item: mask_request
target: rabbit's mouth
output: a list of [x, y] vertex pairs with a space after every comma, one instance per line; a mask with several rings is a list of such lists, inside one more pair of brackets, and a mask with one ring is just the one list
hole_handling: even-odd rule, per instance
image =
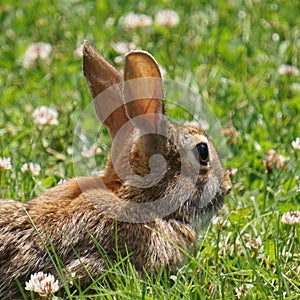
[[204, 206], [201, 202], [201, 198], [197, 203], [194, 198], [192, 202], [187, 202], [186, 206], [188, 218], [189, 223], [198, 230], [207, 227], [211, 219], [216, 213], [219, 209], [221, 209], [224, 203], [224, 196], [222, 192], [218, 193], [216, 193], [216, 195], [212, 198], [210, 202], [205, 204]]
[[199, 193], [199, 191], [194, 191], [186, 201], [173, 213], [166, 218], [169, 219], [174, 219], [182, 223], [191, 225], [195, 230], [199, 230], [204, 228], [208, 226], [209, 222], [219, 209], [221, 209], [224, 203], [224, 198], [225, 194], [220, 187], [215, 193], [213, 197], [208, 201], [202, 197], [203, 193]]

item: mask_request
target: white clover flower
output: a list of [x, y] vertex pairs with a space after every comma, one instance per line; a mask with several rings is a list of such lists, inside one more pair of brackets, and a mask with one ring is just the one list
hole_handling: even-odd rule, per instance
[[151, 17], [144, 14], [138, 14], [131, 12], [124, 17], [123, 18], [122, 22], [125, 30], [132, 30], [145, 27], [152, 25], [152, 19]]
[[115, 18], [111, 17], [107, 17], [109, 18], [105, 21], [105, 27], [107, 28], [112, 27], [115, 23]]
[[55, 282], [55, 277], [51, 274], [46, 274], [42, 272], [37, 272], [39, 273], [32, 274], [29, 281], [25, 283], [25, 290], [32, 291], [37, 293], [42, 297], [47, 297], [52, 295], [58, 291], [59, 289], [59, 283], [57, 279]]
[[180, 20], [179, 15], [174, 10], [166, 9], [165, 10], [161, 10], [156, 13], [155, 18], [155, 23], [160, 26], [165, 27], [174, 27], [178, 25]]
[[299, 69], [296, 67], [291, 65], [283, 64], [279, 66], [278, 71], [279, 75], [284, 76], [282, 75], [287, 75], [298, 76], [299, 74]]
[[284, 213], [282, 216], [282, 223], [284, 224], [291, 225], [295, 225], [300, 223], [300, 211], [289, 211], [291, 212]]
[[241, 19], [245, 19], [247, 15], [247, 14], [244, 10], [240, 10], [238, 13], [238, 17]]
[[229, 176], [234, 177], [237, 175], [238, 171], [238, 169], [233, 167], [234, 168], [229, 168], [225, 170], [228, 172]]
[[119, 54], [124, 55], [128, 52], [136, 49], [136, 45], [132, 42], [125, 42], [119, 41], [121, 42], [113, 43], [112, 45], [113, 49]]
[[245, 245], [248, 249], [254, 252], [261, 252], [263, 250], [263, 246], [262, 241], [260, 237], [256, 238], [253, 238], [249, 239]]
[[277, 33], [273, 33], [271, 37], [274, 42], [278, 42], [280, 39], [280, 35]]
[[292, 141], [292, 147], [297, 150], [300, 150], [300, 137], [297, 137], [295, 141]]
[[38, 126], [42, 126], [47, 124], [52, 125], [57, 125], [58, 123], [57, 116], [58, 118], [58, 112], [54, 109], [44, 106], [40, 106], [42, 107], [37, 108], [33, 111], [32, 116], [34, 120], [34, 123], [38, 125]]
[[267, 172], [271, 173], [274, 165], [276, 170], [283, 168], [283, 167], [288, 160], [289, 162], [289, 158], [279, 154], [273, 149], [270, 149], [266, 152], [268, 156], [263, 160], [263, 162], [266, 168]]
[[228, 219], [223, 217], [224, 216], [215, 216], [212, 220], [212, 225], [219, 231], [227, 229], [230, 225], [231, 224], [229, 220]]
[[48, 59], [50, 56], [52, 50], [52, 46], [50, 44], [42, 42], [38, 42], [38, 43], [31, 44], [27, 49], [24, 56], [23, 61], [23, 66], [26, 68], [30, 68], [34, 66], [35, 61], [39, 59], [44, 61]]
[[259, 259], [263, 259], [265, 256], [264, 251], [264, 247], [262, 241], [260, 237], [256, 238], [252, 238], [251, 234], [246, 233], [241, 236], [242, 237], [237, 237], [234, 244], [230, 247], [229, 252], [230, 250], [230, 255], [247, 256], [247, 249], [256, 254], [256, 258]]
[[74, 150], [72, 146], [68, 146], [67, 149], [67, 154], [69, 155], [73, 155], [74, 154]]
[[24, 163], [21, 168], [21, 172], [24, 173], [28, 171], [33, 175], [31, 176], [35, 176], [39, 175], [39, 174], [41, 170], [41, 166], [38, 164], [30, 162], [31, 163]]
[[122, 64], [123, 62], [123, 56], [116, 56], [114, 60], [115, 63], [118, 64]]
[[237, 239], [236, 244], [232, 244], [229, 249], [229, 252], [231, 256], [236, 256], [234, 255], [241, 256], [246, 256], [246, 253], [244, 247], [242, 243], [239, 239]]
[[251, 284], [245, 283], [247, 284], [244, 284], [239, 287], [235, 288], [236, 295], [238, 299], [240, 299], [244, 297], [245, 296], [250, 293], [254, 286], [255, 285]]
[[232, 122], [230, 122], [228, 127], [227, 128], [223, 128], [222, 131], [221, 131], [224, 136], [229, 138], [228, 143], [232, 144], [236, 144], [238, 139], [241, 135], [241, 133], [233, 126]]
[[12, 168], [11, 162], [11, 158], [9, 157], [5, 157], [1, 158], [0, 156], [0, 171], [3, 170], [8, 170]]

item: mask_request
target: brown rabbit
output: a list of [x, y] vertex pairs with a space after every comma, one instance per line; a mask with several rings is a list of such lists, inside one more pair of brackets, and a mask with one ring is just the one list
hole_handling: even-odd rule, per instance
[[[85, 41], [83, 51], [83, 70], [90, 88], [98, 117], [108, 127], [112, 140], [112, 149], [105, 168], [99, 176], [76, 178], [59, 185], [47, 191], [38, 197], [26, 203], [9, 200], [0, 200], [0, 299], [16, 298], [20, 294], [16, 280], [22, 285], [29, 280], [31, 274], [41, 271], [58, 275], [51, 253], [53, 249], [63, 263], [63, 273], [84, 285], [90, 284], [92, 278], [97, 278], [105, 268], [104, 253], [113, 260], [116, 258], [116, 250], [123, 255], [130, 254], [130, 260], [138, 271], [154, 271], [161, 267], [172, 270], [185, 260], [184, 252], [195, 243], [197, 230], [207, 224], [213, 215], [223, 204], [224, 195], [231, 189], [231, 182], [221, 163], [212, 141], [200, 126], [193, 122], [182, 125], [175, 124], [165, 118], [162, 81], [158, 66], [152, 56], [142, 51], [133, 51], [125, 56], [124, 80], [119, 72], [108, 63], [94, 46]], [[102, 253], [95, 244], [95, 239], [104, 251]]]

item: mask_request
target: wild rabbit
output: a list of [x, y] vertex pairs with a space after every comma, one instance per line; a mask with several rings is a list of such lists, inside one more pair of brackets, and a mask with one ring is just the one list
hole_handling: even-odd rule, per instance
[[[221, 163], [212, 141], [200, 126], [194, 122], [178, 125], [168, 120], [165, 115], [162, 81], [158, 65], [152, 56], [142, 51], [134, 51], [126, 54], [124, 72], [123, 76], [103, 58], [99, 51], [90, 42], [85, 42], [83, 49], [83, 70], [93, 97], [96, 111], [99, 118], [108, 128], [112, 139], [112, 149], [104, 169], [99, 176], [75, 178], [55, 187], [26, 203], [9, 200], [0, 200], [0, 299], [15, 298], [20, 294], [16, 280], [23, 286], [29, 280], [30, 274], [42, 271], [58, 276], [51, 251], [55, 252], [63, 264], [63, 273], [84, 285], [90, 284], [92, 278], [97, 278], [105, 268], [104, 253], [114, 261], [117, 252], [124, 256], [130, 253], [130, 260], [138, 271], [154, 272], [160, 267], [172, 270], [182, 263], [185, 258], [184, 252], [195, 243], [198, 229], [206, 225], [217, 210], [222, 207], [224, 195], [231, 190], [231, 182]], [[99, 251], [95, 243], [96, 239], [103, 251]]]

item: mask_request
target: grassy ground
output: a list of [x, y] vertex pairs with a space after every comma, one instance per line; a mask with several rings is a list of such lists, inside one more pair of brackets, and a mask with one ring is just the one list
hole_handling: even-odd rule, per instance
[[[0, 3], [0, 89], [1, 93], [0, 110], [0, 157], [11, 157], [12, 169], [0, 171], [0, 198], [10, 198], [25, 201], [54, 185], [61, 179], [74, 176], [72, 156], [73, 129], [81, 113], [90, 101], [90, 95], [84, 78], [81, 72], [81, 59], [73, 52], [86, 38], [95, 44], [112, 63], [119, 55], [113, 45], [120, 41], [133, 42], [136, 46], [152, 53], [166, 72], [166, 78], [179, 81], [197, 90], [212, 107], [222, 125], [227, 142], [228, 151], [226, 167], [238, 169], [233, 179], [233, 191], [226, 201], [226, 208], [206, 233], [202, 232], [197, 250], [188, 260], [187, 264], [171, 277], [161, 276], [148, 280], [140, 278], [129, 266], [122, 271], [112, 267], [113, 286], [95, 283], [91, 289], [80, 292], [80, 299], [94, 299], [91, 294], [113, 299], [300, 299], [300, 263], [299, 226], [282, 223], [282, 213], [300, 209], [299, 151], [291, 145], [300, 135], [300, 80], [299, 71], [286, 65], [299, 67], [300, 51], [300, 1], [250, 1], [182, 1], [139, 1], [139, 4], [111, 1], [80, 2], [76, 1], [18, 1], [13, 4], [5, 0]], [[121, 19], [129, 12], [144, 13], [152, 17], [163, 8], [174, 9], [180, 15], [180, 23], [173, 28], [163, 27], [156, 24], [133, 30], [125, 30]], [[49, 43], [53, 48], [47, 60], [39, 59], [30, 67], [23, 66], [26, 49], [35, 42]], [[33, 110], [43, 104], [58, 110], [58, 124], [38, 128], [32, 117]], [[21, 172], [22, 164], [32, 162], [41, 165], [41, 171], [35, 177], [29, 172]], [[96, 156], [100, 167], [108, 147], [106, 136], [99, 145], [102, 152]], [[270, 149], [274, 149], [276, 154], [270, 155]]]

